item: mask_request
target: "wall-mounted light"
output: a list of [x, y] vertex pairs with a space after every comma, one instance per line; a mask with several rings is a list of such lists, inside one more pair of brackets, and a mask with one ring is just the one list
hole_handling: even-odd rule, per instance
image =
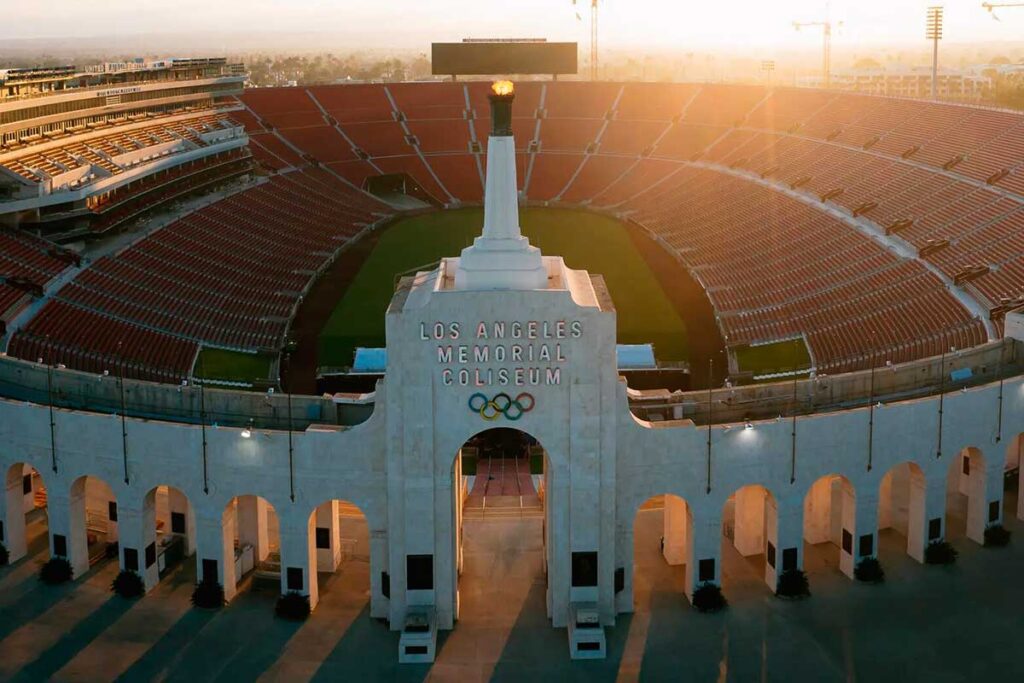
[[241, 430], [240, 435], [243, 438], [247, 439], [251, 438], [252, 434], [252, 425], [254, 421], [250, 420], [250, 424]]

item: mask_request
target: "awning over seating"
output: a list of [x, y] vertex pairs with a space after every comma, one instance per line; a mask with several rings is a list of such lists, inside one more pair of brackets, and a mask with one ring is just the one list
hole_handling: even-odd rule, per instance
[[386, 348], [373, 348], [357, 347], [355, 353], [355, 357], [352, 369], [352, 373], [364, 373], [381, 374], [385, 372], [387, 364], [387, 352]]
[[642, 369], [656, 369], [657, 365], [652, 344], [624, 345], [616, 345], [617, 365], [618, 369], [627, 369], [631, 370]]

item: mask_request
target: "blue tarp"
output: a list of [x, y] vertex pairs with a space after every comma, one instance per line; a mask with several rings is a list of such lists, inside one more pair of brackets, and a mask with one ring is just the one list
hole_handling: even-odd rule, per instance
[[649, 344], [640, 344], [636, 345], [616, 345], [617, 367], [620, 369], [656, 369], [657, 366], [654, 353], [653, 345]]
[[353, 372], [362, 373], [384, 373], [387, 365], [387, 350], [384, 348], [370, 348], [358, 347], [355, 352], [355, 357], [352, 369]]

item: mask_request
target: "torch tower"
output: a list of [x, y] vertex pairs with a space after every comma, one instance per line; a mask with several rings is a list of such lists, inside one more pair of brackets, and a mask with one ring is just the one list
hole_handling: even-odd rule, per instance
[[474, 244], [462, 251], [455, 277], [456, 289], [489, 290], [530, 290], [547, 288], [548, 275], [540, 250], [530, 245], [528, 239], [521, 234], [518, 213], [518, 197], [514, 138], [512, 132], [512, 104], [514, 100], [514, 87], [510, 81], [501, 81], [494, 84], [490, 96], [492, 127], [488, 142], [484, 224], [482, 234], [474, 240]]

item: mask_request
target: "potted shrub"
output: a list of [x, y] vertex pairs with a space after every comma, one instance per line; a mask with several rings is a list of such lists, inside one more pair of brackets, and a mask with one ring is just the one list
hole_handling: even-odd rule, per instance
[[225, 598], [223, 586], [218, 582], [205, 579], [197, 584], [192, 594], [191, 599], [193, 606], [205, 609], [216, 609], [222, 607], [225, 603]]
[[292, 591], [283, 594], [279, 597], [275, 607], [275, 614], [281, 618], [296, 621], [300, 621], [305, 619], [309, 616], [311, 609], [308, 596], [302, 594], [297, 591]]
[[117, 559], [119, 556], [119, 546], [118, 542], [114, 541], [106, 544], [105, 551], [105, 559]]
[[859, 562], [854, 570], [854, 575], [856, 579], [862, 582], [876, 584], [884, 582], [885, 575], [882, 567], [878, 559], [874, 557], [866, 557]]
[[926, 564], [939, 565], [947, 565], [955, 563], [959, 552], [947, 541], [943, 540], [939, 540], [931, 543], [926, 547], [925, 554], [925, 560]]
[[702, 613], [717, 612], [727, 607], [727, 601], [722, 592], [720, 586], [711, 582], [705, 582], [696, 588], [692, 597], [692, 604], [695, 609]]
[[145, 588], [144, 583], [140, 575], [133, 571], [129, 570], [122, 570], [115, 578], [111, 585], [111, 590], [122, 597], [132, 599], [142, 596], [145, 592]]
[[6, 566], [9, 562], [9, 553], [4, 544], [0, 543], [0, 566]]
[[[994, 524], [985, 528], [984, 535], [984, 547], [1005, 547], [1010, 541], [1011, 532], [1005, 528], [1002, 524]], [[0, 552], [0, 564], [2, 564], [3, 555]]]
[[800, 599], [810, 596], [809, 583], [805, 572], [800, 569], [791, 569], [784, 572], [780, 575], [777, 583], [776, 596], [778, 597], [792, 599]]
[[41, 567], [39, 575], [40, 580], [49, 585], [54, 585], [70, 581], [73, 577], [73, 570], [68, 559], [61, 557], [52, 557]]

